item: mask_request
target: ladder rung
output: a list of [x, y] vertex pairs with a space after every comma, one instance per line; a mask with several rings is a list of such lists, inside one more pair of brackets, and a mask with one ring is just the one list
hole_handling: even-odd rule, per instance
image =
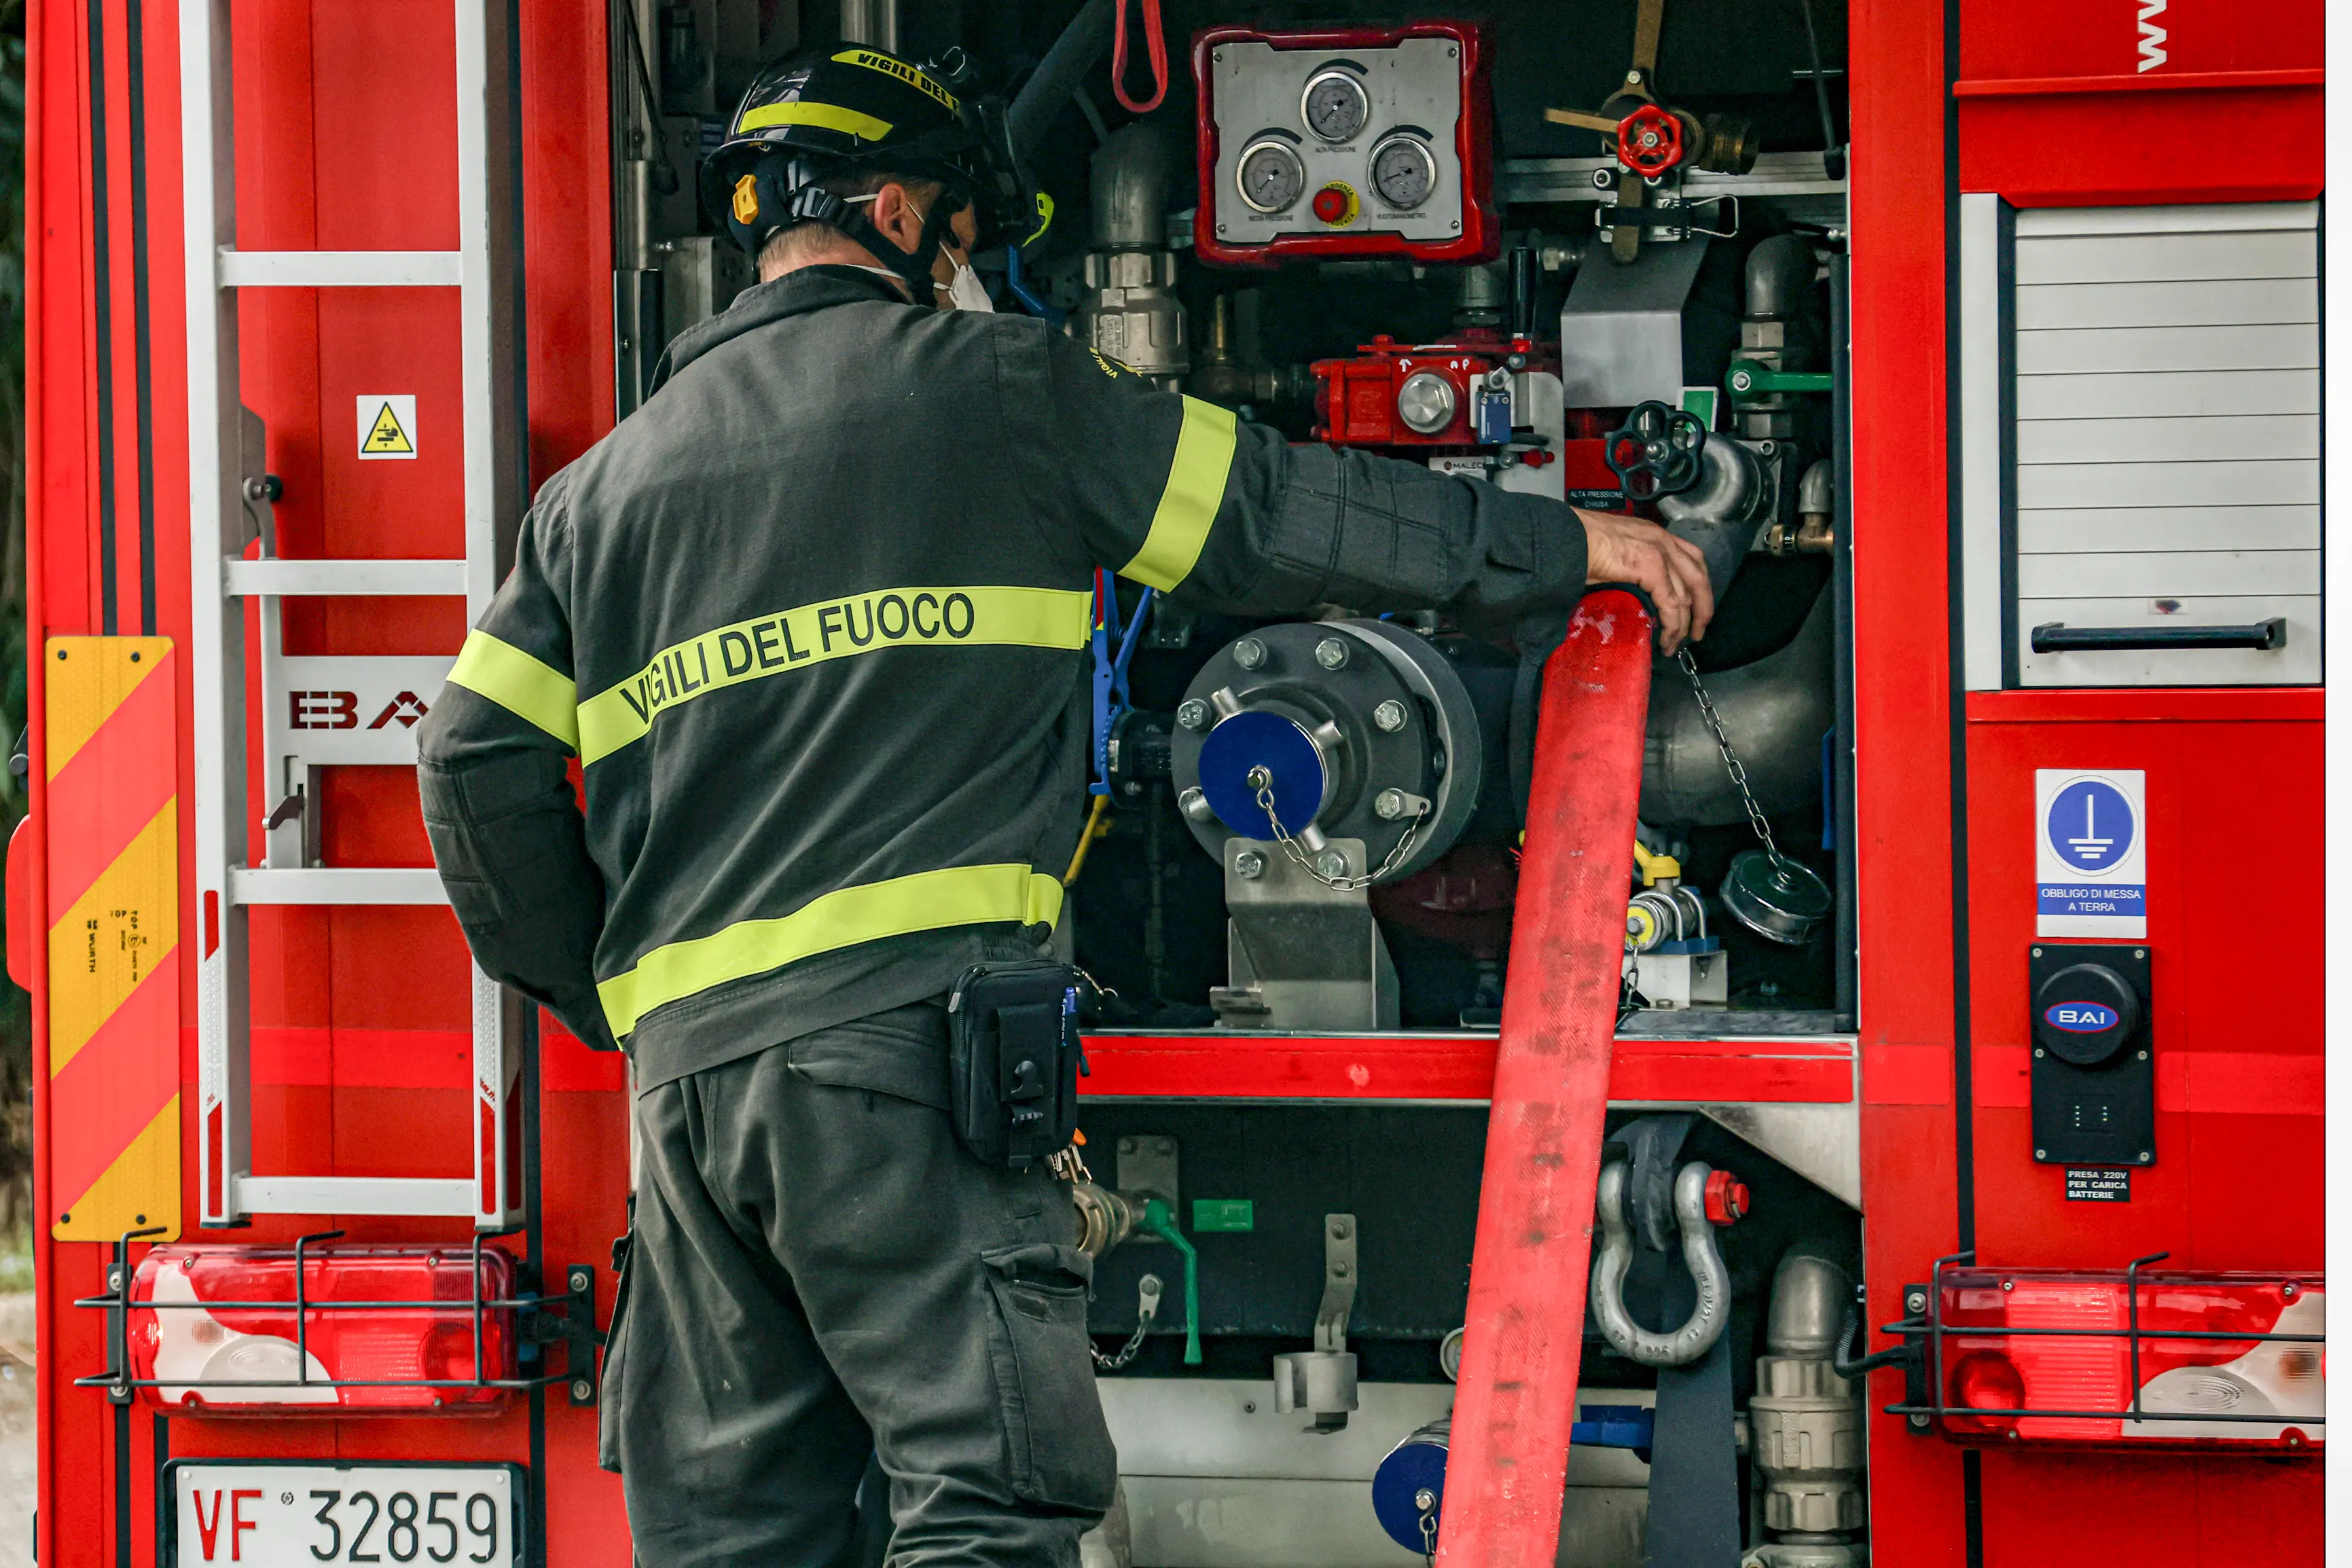
[[446, 896], [436, 871], [430, 868], [232, 868], [229, 873], [229, 893], [232, 903], [246, 905], [416, 905], [446, 904]]
[[219, 283], [222, 287], [457, 287], [461, 281], [460, 253], [454, 251], [241, 251], [223, 246], [219, 253]]
[[334, 1176], [245, 1176], [235, 1178], [235, 1212], [263, 1214], [290, 1214], [473, 1217], [478, 1211], [478, 1192], [471, 1178], [385, 1178]]
[[227, 596], [465, 596], [467, 563], [462, 559], [292, 559], [273, 558], [257, 559], [231, 559], [226, 562]]

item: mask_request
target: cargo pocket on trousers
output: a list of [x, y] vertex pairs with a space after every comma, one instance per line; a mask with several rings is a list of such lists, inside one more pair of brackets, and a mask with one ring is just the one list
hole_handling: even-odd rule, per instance
[[1098, 1513], [1109, 1507], [1117, 1484], [1117, 1458], [1095, 1386], [1086, 1321], [1092, 1260], [1074, 1247], [1035, 1242], [982, 1253], [996, 1312], [991, 1325], [991, 1351], [1010, 1457], [1010, 1484], [1015, 1496], [1033, 1504]]
[[598, 1467], [617, 1474], [621, 1469], [618, 1425], [624, 1395], [623, 1357], [632, 1279], [635, 1237], [633, 1229], [614, 1243], [615, 1280], [614, 1304], [607, 1324], [598, 1384]]

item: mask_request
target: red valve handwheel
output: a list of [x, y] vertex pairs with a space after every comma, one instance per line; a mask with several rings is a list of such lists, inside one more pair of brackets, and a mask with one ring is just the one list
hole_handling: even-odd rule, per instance
[[1656, 178], [1683, 161], [1685, 149], [1683, 125], [1677, 116], [1652, 102], [1639, 106], [1621, 122], [1617, 133], [1617, 158], [1626, 167], [1648, 178]]

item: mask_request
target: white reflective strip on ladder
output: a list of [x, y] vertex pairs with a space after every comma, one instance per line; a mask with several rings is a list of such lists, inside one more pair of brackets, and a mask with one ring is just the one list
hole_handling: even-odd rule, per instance
[[218, 252], [218, 281], [222, 287], [453, 287], [461, 284], [461, 259], [458, 252], [242, 252], [225, 247]]
[[236, 596], [459, 596], [468, 592], [468, 563], [461, 559], [296, 559], [268, 558], [228, 560], [226, 569], [226, 592]]
[[229, 875], [230, 894], [236, 905], [303, 905], [324, 906], [446, 904], [446, 895], [436, 872], [431, 868], [233, 868]]

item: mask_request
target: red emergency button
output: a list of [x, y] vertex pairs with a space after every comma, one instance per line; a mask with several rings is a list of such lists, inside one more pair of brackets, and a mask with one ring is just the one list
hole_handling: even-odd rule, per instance
[[1311, 201], [1311, 209], [1318, 219], [1331, 226], [1345, 226], [1354, 220], [1360, 209], [1356, 193], [1344, 182], [1334, 182], [1318, 190]]

